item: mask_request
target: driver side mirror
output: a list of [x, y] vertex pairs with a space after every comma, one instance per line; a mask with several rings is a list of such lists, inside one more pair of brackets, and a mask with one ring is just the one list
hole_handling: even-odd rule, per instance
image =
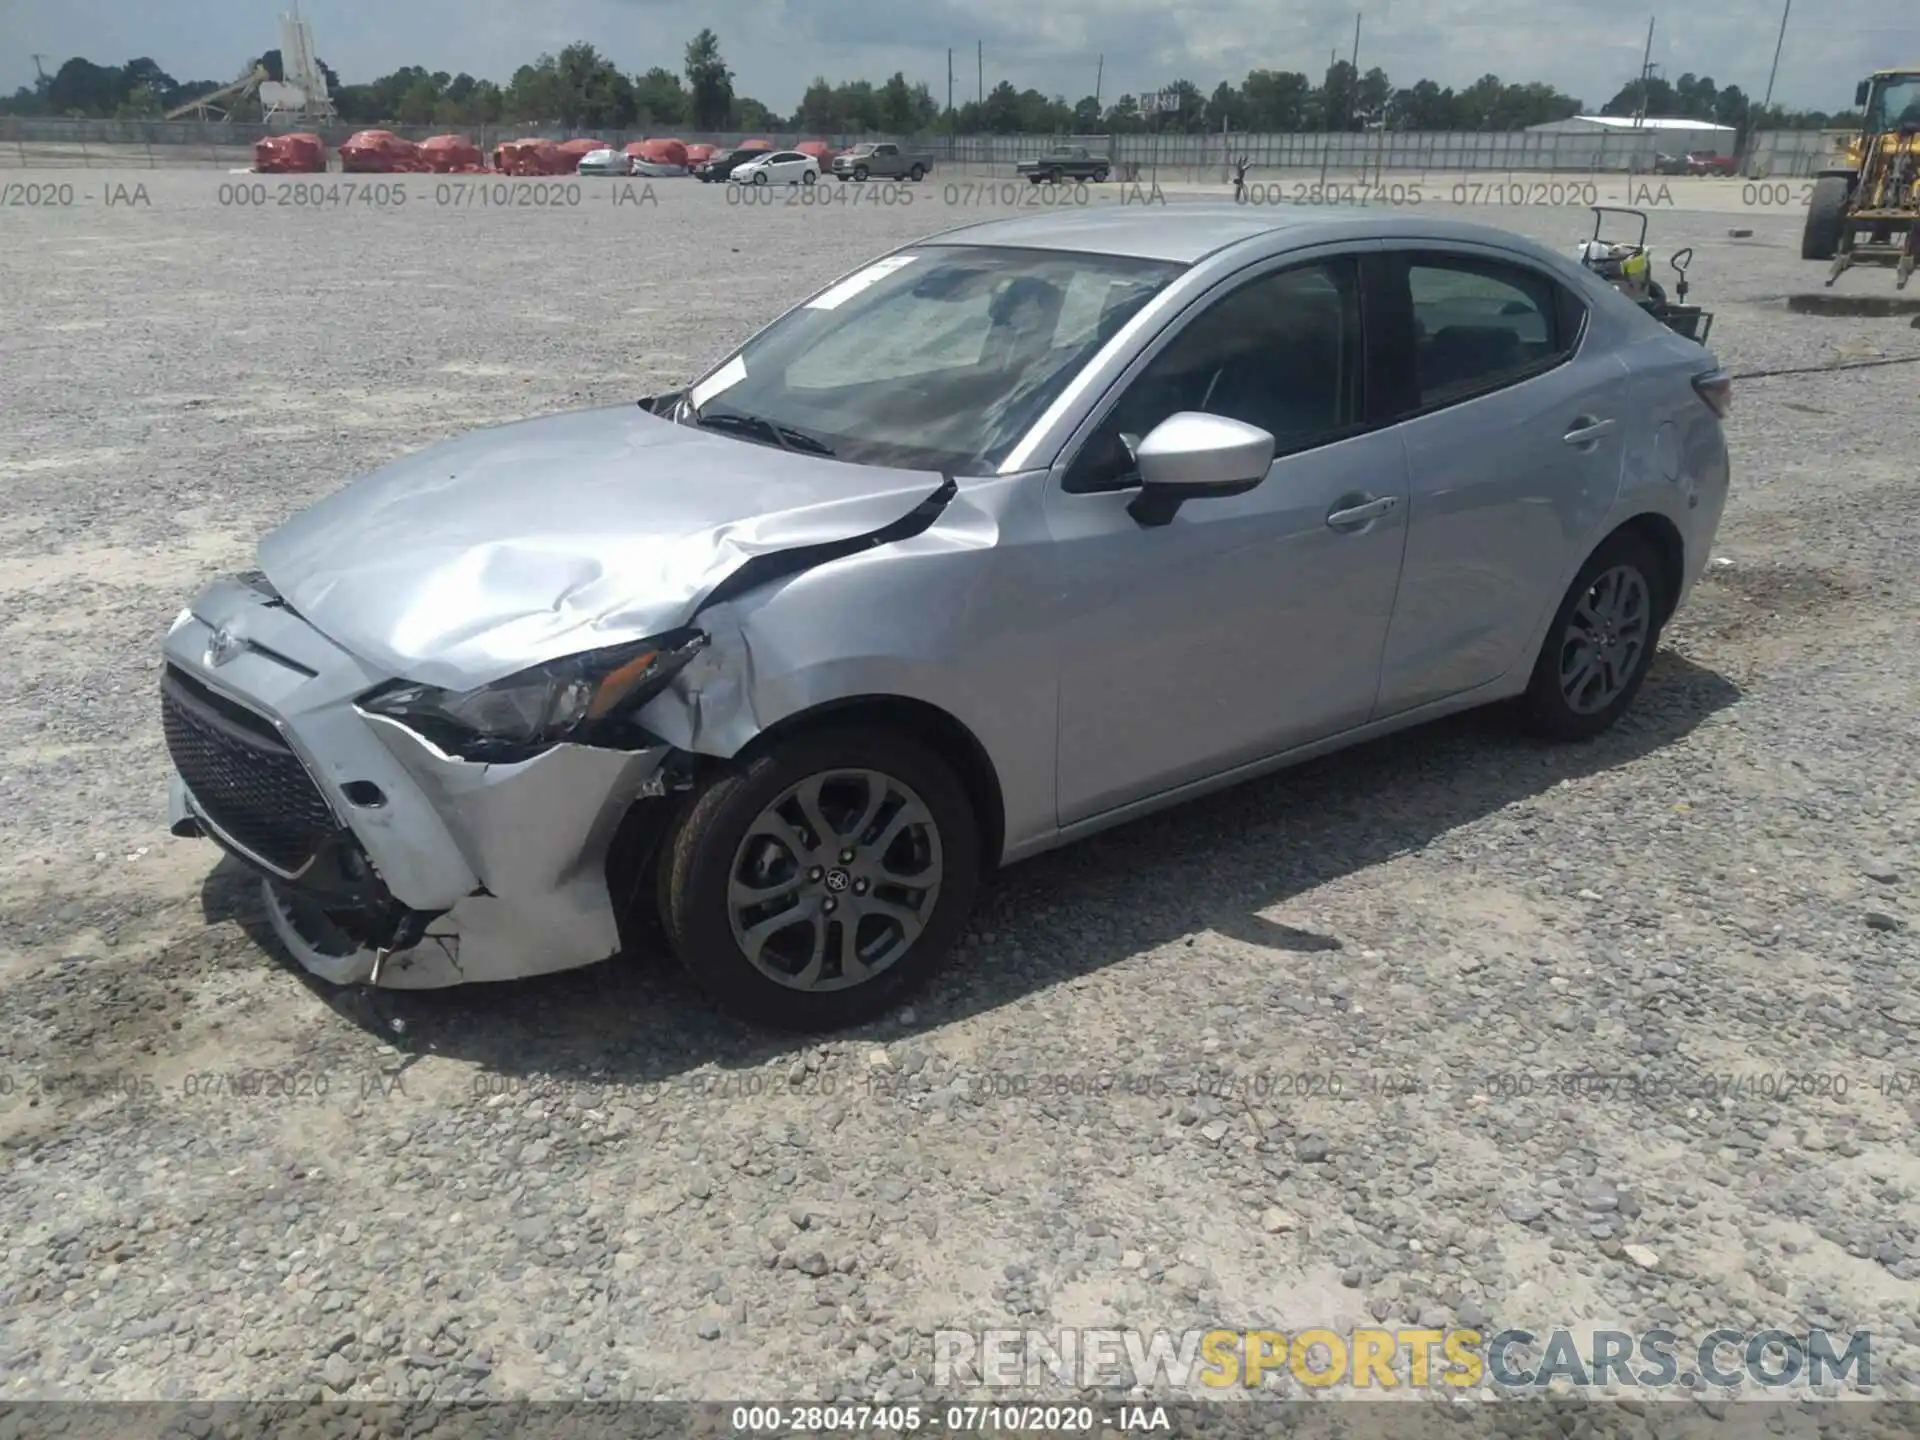
[[1861, 80], [1856, 87], [1853, 103], [1855, 107], [1864, 107], [1868, 100], [1870, 92], [1870, 82]]
[[1155, 527], [1169, 524], [1183, 503], [1191, 499], [1218, 498], [1246, 493], [1260, 484], [1272, 465], [1276, 446], [1275, 437], [1267, 431], [1227, 417], [1185, 410], [1163, 420], [1133, 448], [1142, 486], [1127, 510], [1140, 526]]

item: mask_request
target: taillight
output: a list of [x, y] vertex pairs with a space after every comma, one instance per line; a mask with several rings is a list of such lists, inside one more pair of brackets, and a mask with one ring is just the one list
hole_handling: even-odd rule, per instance
[[1725, 418], [1730, 411], [1732, 395], [1732, 377], [1722, 369], [1694, 377], [1693, 386], [1700, 397], [1720, 418]]

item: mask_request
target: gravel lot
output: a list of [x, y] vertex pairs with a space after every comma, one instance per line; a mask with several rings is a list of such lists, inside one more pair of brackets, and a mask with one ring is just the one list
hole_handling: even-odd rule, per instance
[[[653, 181], [653, 203], [614, 205], [615, 181], [547, 209], [440, 205], [421, 176], [401, 210], [222, 205], [238, 175], [73, 171], [71, 207], [0, 208], [0, 578], [7, 657], [0, 676], [0, 1398], [926, 1396], [936, 1326], [1348, 1326], [1382, 1319], [1529, 1327], [1871, 1329], [1876, 1394], [1920, 1382], [1917, 926], [1920, 922], [1920, 676], [1914, 368], [1758, 379], [1735, 388], [1735, 489], [1714, 563], [1626, 723], [1589, 748], [1538, 748], [1471, 716], [1263, 781], [1005, 872], [955, 966], [919, 1004], [867, 1033], [804, 1047], [748, 1033], [700, 1007], [669, 967], [639, 956], [539, 983], [419, 996], [334, 992], [263, 950], [252, 890], [205, 844], [168, 838], [153, 672], [164, 627], [209, 572], [246, 566], [257, 535], [364, 469], [477, 424], [630, 397], [689, 376], [803, 293], [889, 247], [983, 210], [929, 182], [905, 205], [730, 206], [714, 187]], [[1721, 359], [1742, 372], [1920, 353], [1908, 320], [1791, 316], [1783, 298], [1824, 278], [1797, 258], [1798, 209], [1736, 213], [1726, 190], [1670, 182], [1680, 207], [1654, 214], [1657, 245], [1692, 244]], [[1568, 245], [1590, 224], [1579, 205], [1466, 212]], [[240, 1093], [227, 1077], [258, 1068], [291, 1093]], [[1555, 1088], [1568, 1070], [1621, 1078], [1587, 1094]], [[1886, 271], [1856, 271], [1842, 291], [1892, 292]]]

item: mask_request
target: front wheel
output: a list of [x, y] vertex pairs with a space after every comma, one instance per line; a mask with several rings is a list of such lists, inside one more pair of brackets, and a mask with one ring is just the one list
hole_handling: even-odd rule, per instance
[[1652, 663], [1667, 607], [1663, 566], [1651, 543], [1632, 531], [1614, 534], [1594, 552], [1571, 585], [1548, 630], [1528, 688], [1521, 699], [1521, 713], [1529, 729], [1545, 738], [1567, 741], [1590, 739], [1611, 727], [1631, 705]]
[[752, 178], [752, 183], [759, 186], [763, 186], [769, 183], [768, 177], [766, 172], [762, 171], [754, 174]]
[[853, 180], [862, 182], [868, 179], [869, 173], [868, 169], [864, 166], [856, 166], [853, 172]]
[[896, 1005], [929, 977], [960, 934], [977, 891], [981, 862], [979, 827], [971, 801], [951, 767], [915, 742], [882, 730], [846, 729], [803, 735], [721, 772], [701, 790], [677, 827], [660, 867], [660, 912], [671, 946], [694, 982], [721, 1006], [749, 1022], [783, 1030], [822, 1031], [860, 1024]]
[[1832, 260], [1836, 254], [1842, 237], [1847, 206], [1850, 196], [1850, 187], [1846, 176], [1831, 175], [1818, 178], [1809, 198], [1808, 213], [1804, 224], [1801, 253], [1803, 260]]

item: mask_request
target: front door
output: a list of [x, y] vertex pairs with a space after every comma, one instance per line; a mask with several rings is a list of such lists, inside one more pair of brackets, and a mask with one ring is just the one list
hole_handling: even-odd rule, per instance
[[[1400, 437], [1364, 421], [1358, 264], [1339, 254], [1231, 281], [1196, 304], [1118, 387], [1118, 398], [1059, 468], [1047, 501], [1066, 602], [1060, 672], [1059, 817], [1067, 825], [1365, 722], [1373, 709], [1405, 537], [1406, 469]], [[1266, 429], [1276, 436], [1276, 458], [1263, 484], [1237, 497], [1191, 501], [1165, 526], [1142, 527], [1126, 511], [1138, 487], [1130, 444], [1182, 410], [1226, 415]]]

